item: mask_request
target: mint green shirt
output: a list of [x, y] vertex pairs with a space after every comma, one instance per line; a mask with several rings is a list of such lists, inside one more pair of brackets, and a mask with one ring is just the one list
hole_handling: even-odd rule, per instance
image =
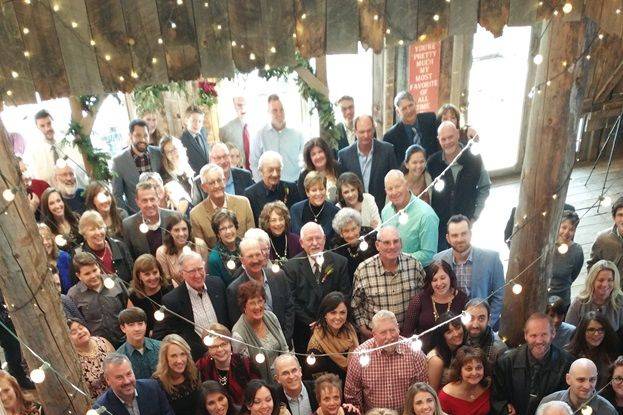
[[[437, 252], [439, 219], [433, 209], [425, 202], [412, 194], [408, 206], [405, 210], [408, 216], [408, 222], [403, 225], [398, 222], [398, 215], [386, 224], [390, 226], [394, 226], [398, 229], [402, 242], [402, 251], [415, 257], [424, 267], [428, 265], [432, 262], [434, 256]], [[397, 212], [393, 204], [389, 202], [383, 209], [381, 214], [382, 222], [385, 222]]]

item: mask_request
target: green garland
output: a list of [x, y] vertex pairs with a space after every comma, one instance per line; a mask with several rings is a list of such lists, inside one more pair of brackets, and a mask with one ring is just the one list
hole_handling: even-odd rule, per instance
[[72, 121], [69, 126], [68, 130], [63, 140], [63, 144], [69, 144], [73, 135], [73, 145], [79, 148], [81, 154], [85, 155], [88, 163], [92, 168], [92, 179], [107, 181], [112, 179], [112, 175], [108, 167], [108, 162], [110, 159], [110, 154], [94, 148], [89, 136], [83, 133], [82, 126], [79, 122]]
[[[327, 134], [323, 137], [332, 148], [337, 149], [340, 137], [340, 133], [337, 127], [332, 105], [328, 98], [311, 87], [300, 77], [297, 76], [296, 81], [299, 88], [299, 92], [304, 99], [312, 101], [315, 109], [318, 113], [321, 129]], [[297, 51], [296, 56], [296, 62], [295, 66], [285, 66], [258, 71], [261, 76], [268, 80], [272, 78], [285, 79], [298, 67], [303, 67], [309, 70], [313, 74], [315, 74], [308, 60], [304, 59]], [[314, 111], [311, 109], [310, 114]]]
[[183, 93], [188, 98], [188, 92], [186, 89], [186, 84], [183, 80], [179, 82], [173, 82], [168, 84], [148, 85], [135, 88], [132, 94], [136, 107], [137, 113], [140, 114], [144, 112], [159, 112], [163, 107], [162, 94], [165, 92]]

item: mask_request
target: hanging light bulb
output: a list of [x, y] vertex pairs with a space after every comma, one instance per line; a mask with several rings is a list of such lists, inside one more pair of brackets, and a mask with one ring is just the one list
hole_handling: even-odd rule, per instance
[[214, 336], [210, 335], [206, 335], [203, 339], [204, 344], [209, 347], [213, 345], [215, 340]]
[[306, 361], [309, 366], [313, 366], [316, 362], [316, 358], [313, 353], [308, 356], [307, 355]]
[[610, 196], [604, 196], [601, 200], [601, 206], [605, 207], [609, 207], [612, 203], [612, 200]]
[[368, 243], [364, 240], [366, 239], [362, 239], [359, 245], [359, 248], [362, 252], [367, 250], [369, 247]]
[[569, 248], [569, 246], [565, 243], [563, 243], [559, 245], [557, 249], [559, 253], [563, 255], [567, 253]]
[[422, 349], [423, 344], [419, 337], [416, 337], [414, 341], [411, 344], [411, 349], [415, 352], [421, 351]]
[[408, 214], [404, 211], [400, 211], [398, 219], [399, 224], [404, 225], [408, 223], [409, 218]]
[[365, 367], [369, 365], [370, 361], [370, 355], [367, 353], [362, 353], [359, 358], [359, 362], [361, 366], [361, 367]]
[[538, 54], [534, 56], [533, 59], [534, 64], [539, 65], [543, 62], [543, 56], [540, 54]]
[[48, 363], [43, 363], [39, 368], [35, 369], [30, 372], [30, 379], [31, 379], [33, 383], [37, 384], [42, 383], [45, 379], [45, 370], [49, 365], [46, 364]]
[[564, 14], [569, 14], [573, 9], [573, 5], [569, 2], [568, 2], [563, 5], [562, 10]]
[[324, 262], [324, 257], [322, 252], [315, 255], [315, 260], [317, 264], [318, 264], [321, 268]]
[[114, 279], [110, 277], [106, 277], [103, 282], [103, 285], [108, 289], [112, 289], [115, 285]]
[[255, 356], [256, 363], [260, 364], [264, 363], [265, 359], [266, 359], [264, 354], [261, 352]]
[[164, 317], [165, 319], [164, 306], [162, 306], [162, 307], [154, 312], [154, 319], [157, 321], [163, 321]]
[[93, 408], [88, 410], [85, 415], [100, 415], [107, 412], [107, 409], [103, 406], [98, 407], [100, 408], [94, 409]]
[[517, 283], [515, 283], [512, 287], [512, 291], [515, 295], [519, 295], [522, 291], [523, 288], [521, 284]]
[[64, 158], [60, 158], [56, 161], [55, 165], [58, 169], [62, 169], [66, 167], [67, 165], [67, 163], [65, 159]]
[[460, 319], [463, 324], [464, 325], [469, 324], [467, 323], [471, 322], [472, 317], [470, 313], [465, 310], [461, 313], [461, 315]]
[[59, 234], [60, 235], [56, 235], [54, 239], [57, 246], [62, 247], [66, 245], [67, 243], [66, 238], [65, 240], [64, 236]]
[[445, 187], [445, 182], [443, 179], [439, 179], [435, 182], [434, 186], [434, 190], [438, 192], [442, 192]]
[[233, 259], [229, 259], [226, 264], [227, 268], [230, 270], [234, 270], [236, 266], [236, 264], [234, 260]]
[[12, 202], [15, 198], [15, 193], [13, 189], [7, 189], [3, 191], [3, 198], [8, 202]]
[[470, 147], [470, 152], [474, 155], [476, 156], [480, 154], [480, 146], [476, 141], [472, 141]]
[[189, 246], [187, 245], [182, 248], [182, 253], [187, 255], [193, 252], [192, 248]]
[[280, 267], [277, 263], [273, 263], [271, 266], [271, 271], [275, 273], [278, 273], [280, 271]]
[[580, 412], [581, 412], [582, 415], [592, 415], [593, 411], [591, 407], [587, 405], [583, 407]]
[[149, 230], [149, 229], [148, 225], [144, 222], [139, 225], [139, 231], [144, 234], [148, 232]]
[[104, 192], [100, 192], [96, 197], [96, 201], [101, 204], [107, 203], [109, 200], [109, 196]]

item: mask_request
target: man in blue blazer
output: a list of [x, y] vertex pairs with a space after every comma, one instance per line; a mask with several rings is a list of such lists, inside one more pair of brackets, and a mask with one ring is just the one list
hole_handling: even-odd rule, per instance
[[136, 380], [128, 357], [118, 353], [110, 353], [104, 358], [103, 365], [105, 379], [110, 388], [98, 397], [94, 405], [94, 409], [105, 407], [108, 413], [115, 415], [129, 415], [133, 414], [148, 415], [175, 415], [169, 403], [165, 393], [156, 380], [150, 379], [142, 379]]
[[385, 204], [386, 196], [384, 184], [384, 177], [390, 170], [399, 168], [394, 151], [394, 147], [390, 144], [375, 139], [375, 128], [373, 118], [369, 115], [361, 115], [356, 118], [354, 123], [357, 139], [353, 144], [343, 149], [338, 152], [338, 160], [344, 171], [349, 171], [354, 173], [363, 181], [365, 192], [374, 196], [377, 205], [380, 211]]
[[499, 320], [503, 304], [504, 290], [500, 288], [505, 284], [505, 277], [502, 263], [497, 252], [471, 246], [471, 223], [465, 215], [453, 215], [448, 222], [446, 238], [452, 248], [439, 252], [433, 260], [442, 260], [448, 263], [456, 273], [458, 286], [471, 298], [486, 298], [491, 307], [491, 313], [490, 324], [495, 331], [499, 325]]
[[140, 174], [144, 172], [157, 172], [161, 170], [162, 154], [159, 148], [148, 145], [149, 141], [149, 136], [147, 124], [142, 120], [137, 119], [131, 121], [129, 125], [129, 132], [130, 146], [114, 157], [112, 161], [112, 167], [113, 177], [112, 182], [113, 192], [117, 205], [132, 214], [137, 212], [138, 208], [135, 201], [136, 193], [136, 184], [138, 183]]
[[384, 135], [383, 141], [393, 145], [396, 158], [400, 165], [404, 160], [407, 148], [413, 144], [420, 144], [426, 151], [426, 157], [429, 157], [440, 149], [439, 143], [437, 137], [437, 132], [438, 122], [435, 113], [430, 112], [418, 114], [416, 110], [415, 101], [412, 95], [406, 91], [401, 91], [395, 96], [394, 103], [397, 115], [402, 119], [392, 126]]
[[195, 174], [198, 175], [201, 168], [208, 163], [210, 150], [208, 142], [208, 132], [203, 128], [204, 120], [204, 113], [199, 107], [192, 105], [186, 109], [184, 121], [185, 125], [185, 129], [180, 138], [180, 140], [186, 149], [189, 163]]

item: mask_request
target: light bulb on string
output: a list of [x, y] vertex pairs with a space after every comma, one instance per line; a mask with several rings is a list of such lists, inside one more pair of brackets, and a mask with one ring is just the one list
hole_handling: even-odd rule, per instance
[[313, 353], [306, 357], [306, 362], [309, 366], [313, 366], [316, 362], [316, 358]]
[[182, 253], [186, 255], [188, 255], [192, 253], [193, 251], [191, 247], [187, 245], [185, 245], [182, 249]]
[[557, 249], [559, 253], [563, 255], [567, 253], [569, 249], [569, 248], [568, 244], [564, 243], [563, 243], [559, 245]]
[[411, 343], [411, 349], [415, 352], [421, 351], [422, 349], [423, 344], [419, 337], [416, 337]]
[[266, 359], [264, 354], [261, 352], [255, 356], [255, 361], [259, 364], [260, 364], [264, 363], [265, 359]]
[[60, 235], [56, 235], [54, 239], [57, 246], [62, 247], [66, 245], [67, 244], [67, 240], [63, 237], [65, 236], [58, 234]]
[[233, 259], [229, 259], [226, 264], [227, 268], [230, 270], [234, 270], [236, 266], [236, 264], [234, 260]]
[[543, 61], [543, 56], [540, 54], [538, 54], [533, 57], [533, 63], [536, 65], [540, 65]]
[[272, 272], [277, 273], [280, 271], [280, 267], [277, 263], [273, 263], [270, 268]]
[[207, 334], [203, 339], [204, 344], [208, 347], [212, 346], [214, 343], [215, 339], [213, 335]]
[[370, 355], [367, 353], [362, 353], [359, 358], [359, 362], [361, 366], [361, 367], [365, 367], [369, 365], [370, 361]]
[[517, 283], [514, 283], [512, 287], [512, 291], [515, 295], [519, 295], [522, 292], [523, 288], [521, 284]]
[[463, 325], [467, 325], [471, 320], [472, 317], [470, 313], [465, 310], [463, 311], [462, 311], [460, 319], [463, 324]]
[[480, 154], [480, 146], [476, 141], [472, 141], [470, 147], [470, 152], [474, 155], [476, 156]]
[[367, 250], [369, 247], [368, 243], [364, 240], [366, 239], [362, 239], [359, 245], [359, 248], [362, 252]]
[[149, 230], [149, 229], [148, 225], [144, 222], [139, 225], [139, 231], [144, 234], [146, 234]]
[[45, 375], [45, 371], [49, 366], [50, 365], [44, 362], [40, 367], [35, 369], [30, 372], [30, 379], [31, 379], [33, 383], [37, 384], [42, 383], [45, 379], [46, 373]]
[[583, 407], [580, 412], [581, 412], [582, 415], [592, 415], [593, 411], [591, 407], [587, 405]]
[[445, 187], [445, 182], [443, 179], [439, 179], [435, 182], [434, 186], [434, 190], [438, 192], [442, 192]]
[[321, 268], [324, 262], [324, 257], [322, 252], [315, 255], [315, 260], [317, 264], [318, 264]]
[[409, 218], [408, 214], [404, 211], [400, 211], [398, 219], [399, 224], [404, 225], [408, 223]]
[[154, 319], [157, 321], [163, 321], [165, 317], [164, 308], [164, 306], [162, 306], [162, 307], [154, 312]]
[[63, 158], [59, 158], [56, 162], [55, 164], [56, 168], [61, 169], [65, 168], [67, 165], [67, 163], [65, 159]]
[[573, 5], [569, 2], [568, 2], [563, 5], [562, 10], [564, 14], [569, 14], [573, 9]]
[[600, 205], [603, 207], [608, 207], [612, 204], [612, 200], [610, 196], [604, 196], [600, 198], [601, 200]]
[[15, 190], [13, 189], [7, 189], [3, 191], [3, 198], [8, 202], [12, 202], [15, 198]]
[[95, 408], [89, 409], [86, 413], [86, 415], [100, 415], [107, 412], [107, 409], [103, 406], [98, 407], [100, 408], [94, 409]]
[[106, 277], [103, 282], [103, 286], [104, 284], [105, 288], [110, 289], [114, 288], [115, 284], [114, 280], [110, 277]]

